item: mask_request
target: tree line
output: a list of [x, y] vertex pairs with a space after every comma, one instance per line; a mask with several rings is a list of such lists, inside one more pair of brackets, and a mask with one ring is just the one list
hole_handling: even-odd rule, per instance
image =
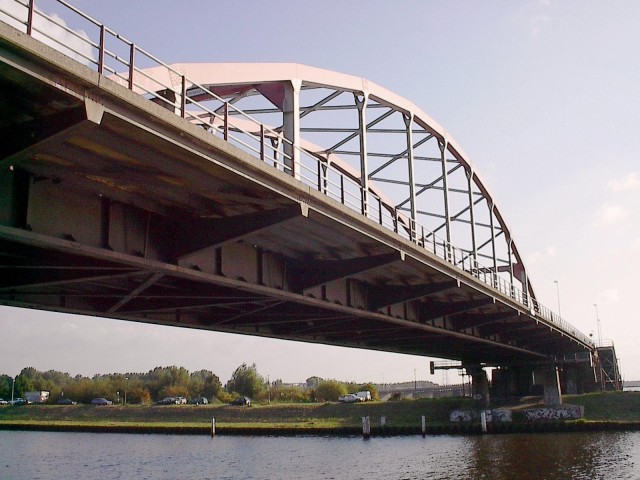
[[326, 380], [316, 376], [308, 378], [305, 384], [299, 385], [286, 384], [280, 380], [271, 381], [259, 374], [256, 365], [241, 364], [233, 373], [229, 381], [223, 386], [218, 376], [209, 370], [201, 370], [190, 372], [182, 366], [158, 367], [145, 373], [119, 373], [95, 375], [91, 378], [78, 375], [74, 376], [53, 370], [39, 371], [32, 367], [24, 368], [16, 378], [4, 374], [0, 375], [0, 398], [10, 399], [12, 395], [16, 398], [23, 397], [27, 391], [50, 391], [48, 403], [56, 403], [63, 398], [82, 403], [90, 403], [93, 398], [103, 397], [116, 403], [139, 404], [151, 404], [167, 397], [184, 397], [188, 399], [205, 396], [210, 402], [220, 402], [227, 403], [240, 396], [246, 396], [257, 402], [304, 402], [337, 401], [339, 396], [352, 392], [367, 390], [371, 391], [373, 399], [378, 399], [377, 388], [371, 383], [360, 384], [333, 380]]

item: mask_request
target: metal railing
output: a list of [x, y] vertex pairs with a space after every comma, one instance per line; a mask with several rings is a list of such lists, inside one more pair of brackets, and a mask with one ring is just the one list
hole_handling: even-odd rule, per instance
[[[0, 7], [12, 25], [17, 26], [31, 36], [42, 39], [53, 47], [148, 99], [172, 111], [177, 115], [234, 145], [335, 200], [426, 250], [472, 276], [501, 294], [526, 307], [531, 314], [584, 343], [593, 347], [593, 342], [569, 323], [497, 273], [494, 269], [481, 265], [470, 251], [458, 248], [399, 212], [396, 207], [385, 202], [371, 190], [365, 196], [359, 179], [331, 164], [328, 159], [293, 144], [284, 134], [261, 123], [202, 85], [192, 81], [177, 70], [63, 0], [48, 0], [48, 4], [59, 5], [72, 17], [73, 23], [80, 23], [94, 29], [93, 37], [77, 27], [70, 28], [60, 15], [48, 15], [36, 7], [36, 0], [12, 0], [15, 9]], [[207, 104], [194, 100], [195, 96], [206, 96]], [[157, 75], [151, 76], [146, 70], [155, 66]], [[73, 41], [60, 42], [60, 34]]]

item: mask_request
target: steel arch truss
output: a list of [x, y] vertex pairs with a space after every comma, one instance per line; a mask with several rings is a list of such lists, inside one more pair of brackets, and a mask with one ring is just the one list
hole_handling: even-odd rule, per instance
[[[183, 64], [172, 66], [190, 79], [184, 87], [187, 110], [191, 101], [206, 106], [218, 115], [192, 115], [193, 121], [214, 132], [228, 136], [227, 130], [252, 131], [257, 136], [266, 136], [273, 148], [269, 155], [261, 149], [263, 159], [306, 182], [379, 223], [383, 224], [466, 270], [473, 271], [490, 283], [502, 283], [526, 305], [531, 301], [538, 308], [533, 289], [514, 239], [492, 196], [464, 152], [441, 126], [415, 105], [393, 93], [366, 80], [302, 65], [282, 64]], [[162, 69], [149, 69], [146, 73], [151, 79], [162, 73]], [[174, 92], [168, 99], [174, 102], [177, 96]], [[148, 89], [153, 89], [153, 82], [148, 82]], [[345, 185], [344, 177], [352, 180]]]

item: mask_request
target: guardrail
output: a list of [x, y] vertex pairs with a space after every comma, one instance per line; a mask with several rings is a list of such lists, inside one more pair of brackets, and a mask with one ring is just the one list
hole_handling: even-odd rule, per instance
[[[177, 115], [238, 147], [342, 204], [425, 249], [527, 308], [531, 314], [593, 348], [593, 342], [570, 324], [489, 267], [482, 266], [470, 251], [458, 248], [400, 213], [397, 207], [387, 204], [373, 192], [363, 192], [359, 179], [338, 168], [322, 157], [293, 144], [282, 133], [263, 124], [203, 86], [188, 79], [185, 75], [63, 0], [38, 0], [38, 4], [57, 5], [63, 8], [62, 14], [69, 14], [68, 23], [57, 13], [51, 16], [36, 7], [36, 0], [13, 0], [0, 7], [10, 24], [119, 83], [172, 111]], [[163, 77], [171, 79], [170, 84], [143, 71], [150, 67], [159, 67], [165, 70]], [[197, 95], [206, 95], [208, 103], [213, 101], [214, 107], [192, 99]], [[93, 29], [92, 36], [86, 33], [84, 28]]]

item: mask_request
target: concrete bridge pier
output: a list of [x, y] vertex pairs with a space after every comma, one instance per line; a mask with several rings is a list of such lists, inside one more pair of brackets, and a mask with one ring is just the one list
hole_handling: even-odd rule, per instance
[[533, 379], [533, 367], [525, 365], [512, 365], [512, 366], [496, 368], [492, 371], [491, 392], [492, 397], [496, 398], [507, 399], [531, 395]]
[[560, 385], [560, 380], [558, 370], [555, 365], [550, 365], [550, 366], [533, 371], [533, 377], [534, 385], [542, 386], [544, 390], [544, 401], [547, 406], [557, 406], [562, 405], [562, 399]]
[[481, 407], [488, 407], [490, 399], [488, 378], [485, 370], [479, 365], [474, 365], [465, 367], [467, 374], [471, 376], [472, 380], [472, 396], [474, 400], [477, 400]]

